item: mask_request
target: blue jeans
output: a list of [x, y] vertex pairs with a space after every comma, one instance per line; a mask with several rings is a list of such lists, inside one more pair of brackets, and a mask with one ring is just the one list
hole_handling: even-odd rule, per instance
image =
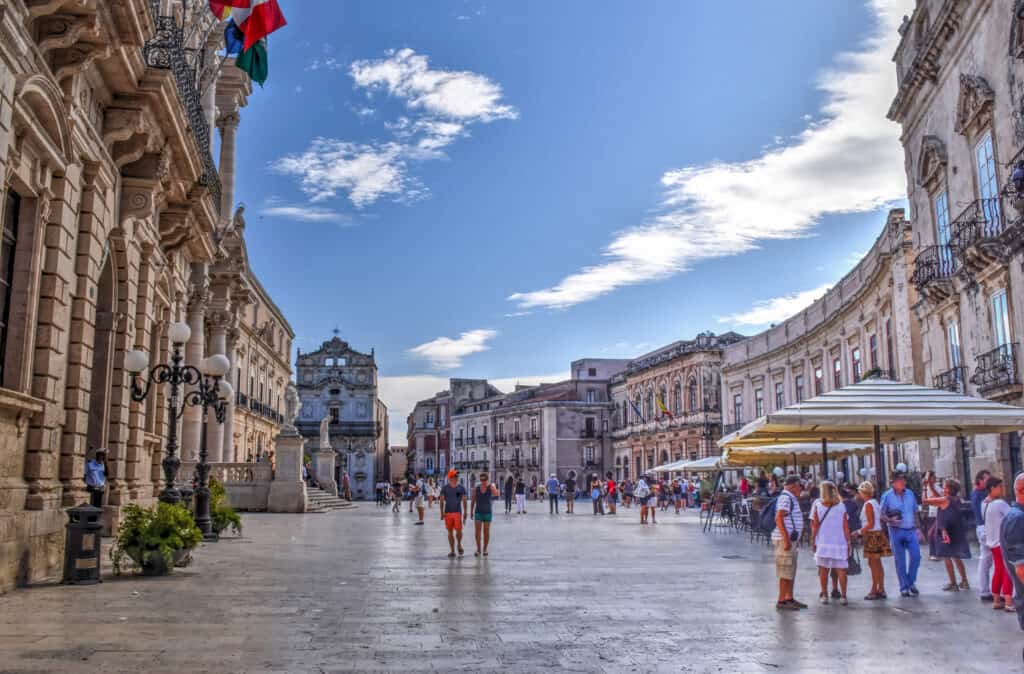
[[[891, 546], [894, 555], [894, 559], [901, 592], [909, 590], [916, 582], [921, 556], [916, 527], [911, 529], [889, 527]], [[909, 567], [906, 559], [909, 552]]]

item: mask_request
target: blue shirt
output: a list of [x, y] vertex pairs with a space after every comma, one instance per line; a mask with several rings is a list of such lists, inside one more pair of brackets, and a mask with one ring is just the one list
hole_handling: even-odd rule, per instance
[[[1000, 545], [1004, 559], [1009, 564], [1017, 565], [1024, 564], [1024, 509], [1019, 502], [1013, 505], [1003, 520], [1000, 531]], [[1015, 574], [1011, 573], [1013, 579], [1018, 581]]]
[[105, 469], [103, 464], [93, 459], [89, 459], [86, 464], [85, 479], [87, 486], [95, 488], [101, 488], [105, 486]]
[[984, 518], [982, 512], [982, 504], [987, 496], [986, 490], [977, 488], [971, 491], [970, 500], [975, 519], [976, 524], [981, 527], [984, 523]]
[[883, 515], [891, 511], [899, 511], [902, 516], [899, 524], [890, 524], [889, 527], [904, 529], [916, 529], [916, 513], [918, 509], [918, 505], [916, 497], [914, 493], [908, 489], [904, 490], [902, 496], [896, 494], [894, 490], [890, 489], [883, 494], [880, 501], [880, 505]]
[[554, 478], [550, 478], [545, 485], [549, 495], [557, 495], [559, 491], [559, 484], [558, 480]]

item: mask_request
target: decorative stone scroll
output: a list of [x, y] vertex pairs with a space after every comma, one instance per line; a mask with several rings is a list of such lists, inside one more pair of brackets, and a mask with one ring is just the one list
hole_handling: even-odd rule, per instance
[[954, 128], [956, 132], [969, 138], [974, 136], [991, 121], [995, 93], [984, 77], [962, 74], [960, 76], [960, 90], [956, 110]]

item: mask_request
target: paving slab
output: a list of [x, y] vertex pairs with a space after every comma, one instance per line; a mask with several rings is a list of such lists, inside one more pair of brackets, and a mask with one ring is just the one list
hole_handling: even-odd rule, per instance
[[166, 578], [110, 577], [98, 586], [38, 586], [0, 596], [0, 672], [73, 674], [93, 672], [553, 672], [909, 672], [928, 662], [946, 672], [1022, 672], [1024, 637], [1012, 615], [993, 611], [971, 592], [942, 593], [945, 575], [940, 563], [923, 562], [918, 599], [899, 599], [889, 561], [890, 600], [865, 603], [868, 575], [850, 578], [850, 607], [815, 605], [817, 589], [811, 552], [802, 550], [796, 594], [813, 606], [805, 612], [780, 614], [774, 610], [775, 579], [771, 550], [738, 533], [703, 534], [695, 513], [660, 513], [658, 525], [641, 526], [635, 509], [600, 518], [587, 514], [551, 516], [538, 507], [525, 516], [496, 515], [489, 558], [473, 558], [472, 532], [467, 530], [466, 558], [451, 560], [438, 510], [429, 510], [426, 526], [413, 526], [414, 516], [370, 506], [318, 515], [244, 514], [245, 538], [203, 545], [191, 566]]

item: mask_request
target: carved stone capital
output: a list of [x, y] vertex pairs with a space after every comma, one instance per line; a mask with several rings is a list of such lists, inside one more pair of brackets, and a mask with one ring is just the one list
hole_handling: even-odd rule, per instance
[[240, 115], [236, 112], [231, 112], [222, 115], [218, 118], [216, 123], [218, 128], [223, 133], [227, 130], [236, 130], [240, 122]]

